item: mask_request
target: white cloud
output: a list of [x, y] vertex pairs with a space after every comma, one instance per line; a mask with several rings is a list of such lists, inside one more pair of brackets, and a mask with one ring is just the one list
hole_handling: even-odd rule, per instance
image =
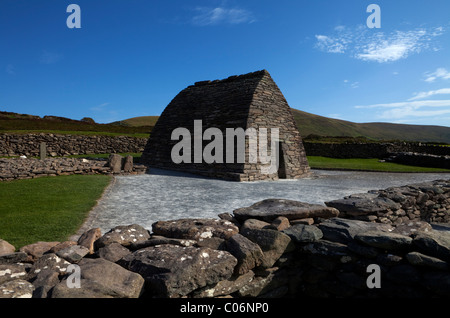
[[406, 58], [412, 54], [421, 52], [428, 49], [438, 50], [435, 44], [435, 38], [443, 34], [445, 30], [441, 27], [429, 29], [418, 29], [410, 31], [397, 31], [386, 34], [382, 31], [374, 32], [363, 26], [352, 28], [339, 26], [334, 29], [334, 35], [316, 35], [316, 43], [315, 47], [325, 52], [332, 53], [348, 53], [351, 57], [365, 61], [372, 61], [380, 63], [391, 62]]
[[316, 47], [323, 51], [330, 53], [345, 53], [345, 52], [347, 48], [345, 42], [334, 39], [324, 35], [317, 35], [315, 36], [317, 40]]
[[416, 95], [411, 98], [407, 100], [409, 101], [416, 100], [430, 97], [435, 95], [450, 94], [450, 88], [442, 88], [444, 89], [433, 90], [425, 92], [414, 93]]
[[416, 109], [422, 107], [450, 107], [450, 100], [426, 100], [422, 101], [416, 101], [396, 102], [394, 103], [376, 104], [364, 106], [355, 106], [355, 108], [398, 108], [403, 107], [414, 108]]
[[411, 101], [390, 103], [361, 106], [354, 106], [358, 109], [379, 109], [375, 114], [375, 118], [398, 122], [408, 122], [412, 118], [420, 118], [421, 120], [428, 119], [432, 119], [441, 120], [443, 115], [450, 114], [450, 100], [425, 100], [421, 101]]
[[350, 82], [350, 81], [346, 79], [343, 81], [345, 85], [347, 85], [352, 88], [357, 88], [359, 87], [359, 83], [358, 81], [352, 82]]
[[215, 8], [198, 7], [195, 9], [198, 13], [192, 20], [193, 24], [201, 26], [213, 25], [224, 24], [232, 24], [251, 23], [256, 20], [251, 12], [244, 9], [234, 8], [217, 7]]
[[437, 79], [450, 79], [450, 72], [448, 71], [444, 68], [439, 68], [434, 72], [430, 73], [426, 73], [425, 76], [426, 77], [425, 80], [427, 82], [433, 82]]

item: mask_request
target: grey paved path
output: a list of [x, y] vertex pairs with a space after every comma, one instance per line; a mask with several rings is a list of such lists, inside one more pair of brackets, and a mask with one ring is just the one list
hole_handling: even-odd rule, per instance
[[371, 172], [329, 171], [313, 171], [312, 177], [298, 180], [285, 180], [273, 182], [249, 182], [243, 183], [209, 179], [174, 172], [159, 170], [152, 170], [152, 174], [133, 176], [117, 176], [115, 182], [106, 192], [99, 203], [91, 212], [89, 217], [81, 231], [95, 227], [99, 227], [104, 232], [116, 226], [137, 223], [150, 230], [152, 223], [161, 220], [168, 220], [182, 218], [202, 218], [209, 217], [216, 218], [218, 214], [225, 212], [231, 213], [234, 209], [247, 206], [264, 199], [271, 198], [283, 198], [319, 204], [351, 194], [365, 192], [374, 189], [383, 189], [388, 187], [449, 178], [450, 174], [375, 173]]

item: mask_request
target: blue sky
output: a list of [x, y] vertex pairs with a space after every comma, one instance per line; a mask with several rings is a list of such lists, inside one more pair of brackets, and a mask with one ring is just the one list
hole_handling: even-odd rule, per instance
[[[102, 123], [146, 115], [159, 115], [178, 92], [197, 81], [220, 79], [267, 68], [280, 88], [291, 107], [319, 115], [359, 122], [388, 122], [450, 126], [450, 2], [446, 0], [419, 1], [415, 0], [336, 0], [292, 1], [245, 0], [174, 1], [138, 0], [42, 0], [38, 1], [0, 0], [0, 110], [39, 115], [53, 115], [79, 119], [89, 116]], [[65, 23], [69, 15], [65, 10], [72, 2], [81, 8], [81, 29], [69, 29]], [[368, 28], [366, 21], [370, 14], [365, 10], [372, 2], [381, 8], [381, 28]]]

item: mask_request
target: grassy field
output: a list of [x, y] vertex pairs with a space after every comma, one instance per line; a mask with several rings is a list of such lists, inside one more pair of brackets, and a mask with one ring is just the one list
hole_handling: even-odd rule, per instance
[[450, 173], [450, 169], [433, 168], [425, 167], [419, 167], [387, 162], [380, 162], [379, 159], [341, 159], [313, 156], [308, 156], [308, 160], [311, 168], [314, 169], [346, 170], [378, 171], [381, 172], [424, 172], [422, 173], [431, 172], [445, 172]]
[[86, 218], [88, 213], [95, 204], [111, 180], [111, 176], [97, 175], [74, 175], [22, 180], [0, 183], [0, 238], [5, 240], [14, 245], [17, 249], [22, 246], [40, 241], [63, 241], [76, 232]]

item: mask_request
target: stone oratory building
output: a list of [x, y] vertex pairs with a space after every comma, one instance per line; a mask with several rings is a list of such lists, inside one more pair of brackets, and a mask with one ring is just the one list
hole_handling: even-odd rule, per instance
[[[141, 162], [151, 167], [169, 170], [176, 170], [216, 178], [238, 181], [293, 179], [307, 176], [310, 170], [301, 137], [288, 104], [280, 90], [266, 69], [220, 80], [198, 82], [182, 90], [163, 111], [153, 130], [143, 153]], [[189, 136], [172, 136], [178, 127], [191, 134]], [[206, 160], [201, 155], [209, 150], [216, 160]], [[247, 137], [239, 139], [238, 131], [245, 131]], [[174, 160], [174, 151], [177, 156], [183, 155], [186, 160]], [[249, 137], [259, 137], [256, 144]], [[180, 147], [181, 140], [190, 147]], [[221, 146], [211, 148], [212, 144]], [[214, 131], [206, 137], [208, 131]], [[263, 169], [270, 165], [272, 169]], [[249, 132], [256, 132], [253, 136]], [[268, 161], [269, 158], [277, 160]]]

